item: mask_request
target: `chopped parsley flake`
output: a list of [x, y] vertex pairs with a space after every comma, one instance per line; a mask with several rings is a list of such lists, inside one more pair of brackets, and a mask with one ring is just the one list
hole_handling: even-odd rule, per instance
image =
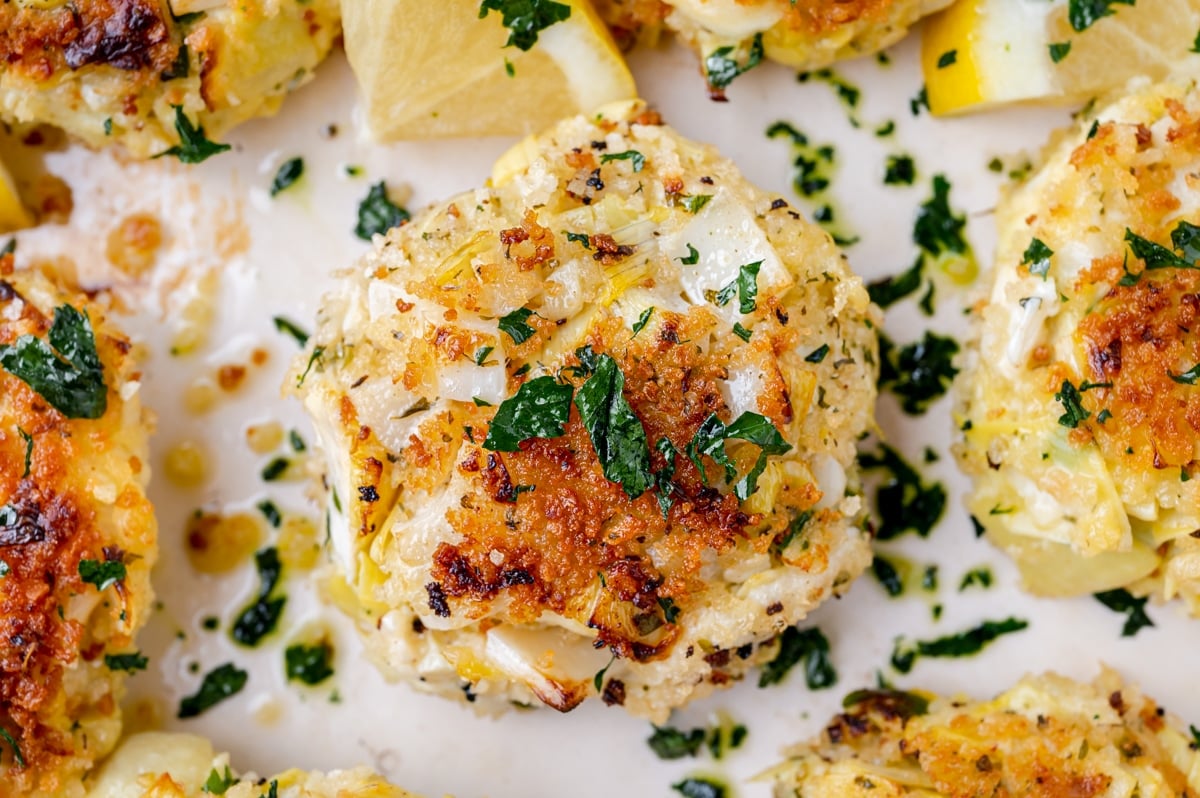
[[491, 10], [500, 13], [503, 26], [510, 31], [505, 47], [516, 47], [523, 51], [528, 51], [536, 44], [540, 32], [559, 22], [568, 19], [571, 13], [571, 7], [553, 0], [482, 0], [478, 18], [483, 19]]
[[993, 576], [991, 570], [986, 567], [979, 567], [968, 571], [961, 580], [958, 590], [961, 592], [973, 586], [977, 586], [984, 589], [991, 588], [993, 581]]
[[694, 756], [701, 750], [706, 738], [705, 729], [699, 728], [684, 732], [674, 728], [653, 726], [653, 733], [647, 740], [647, 744], [660, 759], [667, 760], [680, 759], [689, 756]]
[[1063, 405], [1065, 412], [1057, 419], [1060, 425], [1070, 428], [1076, 428], [1091, 415], [1089, 411], [1083, 407], [1081, 401], [1082, 397], [1079, 389], [1074, 386], [1069, 380], [1064, 380], [1059, 392], [1055, 394], [1054, 398]]
[[885, 309], [901, 299], [917, 291], [923, 281], [924, 259], [919, 256], [912, 266], [900, 274], [870, 283], [867, 288], [870, 299], [876, 304]]
[[34, 446], [34, 440], [33, 436], [20, 427], [16, 427], [25, 444], [25, 449], [23, 467], [22, 480], [29, 476], [31, 471]]
[[1001, 621], [986, 621], [978, 626], [961, 633], [942, 637], [931, 641], [916, 641], [910, 644], [901, 639], [897, 640], [891, 659], [892, 666], [901, 673], [909, 673], [918, 657], [941, 658], [963, 657], [979, 653], [991, 643], [1002, 636], [1018, 632], [1027, 628], [1029, 624], [1024, 620], [1011, 617]]
[[683, 265], [694, 265], [698, 263], [699, 259], [699, 252], [692, 244], [688, 243], [687, 248], [689, 253], [688, 255], [677, 258]]
[[645, 164], [645, 158], [643, 154], [636, 150], [627, 150], [627, 151], [616, 153], [605, 153], [601, 155], [601, 164], [606, 164], [613, 161], [624, 160], [630, 160], [632, 167], [632, 171], [635, 173], [641, 172]]
[[270, 196], [274, 197], [296, 183], [304, 172], [304, 160], [298, 156], [284, 162], [279, 168], [272, 182], [270, 190]]
[[1082, 32], [1104, 17], [1114, 14], [1116, 10], [1112, 6], [1122, 4], [1131, 6], [1135, 5], [1136, 0], [1070, 0], [1068, 8], [1068, 19], [1073, 29], [1077, 32]]
[[965, 217], [955, 215], [949, 204], [949, 192], [951, 187], [944, 175], [938, 174], [932, 179], [933, 196], [919, 207], [913, 231], [913, 241], [926, 253], [935, 257], [948, 253], [963, 255], [969, 251], [969, 247], [964, 237], [963, 233], [966, 222]]
[[124, 579], [127, 575], [126, 568], [123, 562], [119, 560], [111, 560], [101, 561], [86, 559], [80, 561], [78, 565], [78, 573], [83, 582], [94, 585], [98, 591], [102, 591]]
[[803, 661], [807, 686], [811, 690], [825, 689], [834, 686], [837, 680], [837, 673], [829, 658], [830, 648], [828, 640], [817, 627], [802, 630], [790, 626], [779, 637], [779, 650], [774, 659], [763, 667], [758, 684], [760, 688], [781, 683], [793, 667]]
[[238, 668], [231, 663], [226, 663], [206, 674], [200, 687], [196, 693], [181, 700], [177, 716], [180, 719], [196, 717], [213, 706], [240, 692], [244, 687], [248, 679], [248, 673]]
[[333, 675], [334, 671], [331, 664], [334, 653], [332, 645], [328, 641], [322, 640], [313, 645], [296, 644], [288, 647], [285, 651], [285, 668], [286, 678], [290, 681], [295, 680], [311, 686], [319, 684]]
[[912, 185], [915, 179], [915, 163], [913, 157], [906, 155], [893, 155], [888, 156], [883, 182], [888, 185]]
[[1048, 45], [1049, 55], [1053, 63], [1059, 63], [1069, 54], [1072, 44], [1069, 40], [1064, 42], [1052, 43]]
[[682, 205], [690, 214], [696, 214], [712, 199], [712, 195], [700, 194], [702, 195], [686, 195], [681, 200]]
[[925, 413], [931, 404], [939, 399], [946, 393], [959, 370], [952, 363], [960, 348], [956, 340], [927, 331], [924, 338], [898, 349], [885, 335], [880, 335], [880, 388], [891, 392], [900, 400], [902, 409], [911, 416]]
[[951, 49], [941, 54], [938, 59], [937, 64], [937, 69], [942, 69], [950, 66], [956, 63], [957, 59], [957, 50]]
[[94, 333], [88, 316], [68, 303], [55, 308], [52, 324], [45, 340], [29, 334], [21, 335], [13, 345], [0, 345], [0, 367], [25, 383], [67, 418], [99, 419], [107, 410], [107, 386], [104, 379], [103, 368], [97, 352]]
[[487, 359], [494, 350], [494, 347], [490, 346], [479, 347], [474, 354], [473, 359], [474, 363], [478, 366], [483, 366]]
[[535, 329], [526, 323], [530, 316], [535, 315], [532, 310], [522, 307], [507, 314], [499, 319], [499, 329], [506, 334], [518, 345], [524, 342], [534, 335]]
[[277, 330], [292, 337], [297, 343], [302, 348], [306, 346], [310, 335], [298, 325], [285, 317], [281, 316], [276, 316], [272, 319]]
[[639, 316], [639, 317], [632, 326], [632, 331], [635, 337], [646, 326], [654, 312], [655, 308], [652, 306], [645, 309]]
[[271, 598], [281, 576], [282, 568], [276, 547], [270, 547], [255, 553], [255, 562], [260, 581], [259, 589], [255, 601], [244, 609], [235, 621], [231, 629], [231, 635], [237, 643], [247, 646], [254, 646], [275, 629], [286, 603], [286, 597]]
[[745, 63], [741, 65], [733, 56], [735, 47], [731, 46], [720, 47], [706, 57], [704, 63], [704, 70], [710, 88], [716, 92], [720, 92], [731, 84], [734, 79], [756, 67], [761, 63], [764, 53], [762, 32], [754, 36]]
[[359, 204], [357, 214], [357, 223], [354, 229], [356, 236], [365, 241], [371, 241], [374, 234], [384, 234], [389, 230], [411, 219], [408, 211], [392, 202], [388, 195], [385, 181], [381, 181], [370, 186], [366, 196]]
[[14, 760], [18, 766], [22, 768], [26, 767], [26, 762], [19, 746], [13, 736], [4, 728], [0, 726], [0, 738], [8, 744], [12, 751]]
[[113, 654], [106, 654], [104, 658], [106, 666], [111, 670], [116, 671], [134, 672], [147, 669], [148, 659], [139, 652], [131, 652], [133, 653]]
[[1051, 265], [1050, 260], [1054, 253], [1045, 243], [1035, 237], [1023, 253], [1022, 264], [1026, 265], [1031, 275], [1041, 276], [1045, 280]]
[[677, 791], [685, 798], [726, 798], [727, 791], [724, 785], [712, 779], [707, 778], [691, 777], [671, 785], [673, 790]]
[[647, 436], [644, 427], [623, 394], [625, 378], [616, 361], [609, 354], [601, 354], [596, 360], [594, 371], [575, 396], [574, 402], [599, 458], [604, 475], [609, 481], [620, 484], [630, 499], [638, 498], [653, 484]]
[[1155, 625], [1144, 609], [1148, 599], [1145, 597], [1137, 598], [1124, 589], [1115, 589], [1094, 594], [1095, 598], [1106, 607], [1115, 612], [1126, 614], [1126, 619], [1120, 636], [1129, 637], [1133, 636], [1144, 627], [1151, 627]]
[[792, 449], [769, 419], [754, 412], [744, 412], [731, 424], [727, 426], [713, 413], [703, 422], [686, 449], [689, 458], [703, 476], [707, 473], [702, 462], [702, 455], [707, 455], [723, 468], [727, 482], [733, 482], [737, 475], [736, 468], [723, 447], [727, 440], [738, 439], [747, 441], [761, 447], [755, 466], [734, 484], [734, 493], [738, 499], [744, 501], [757, 490], [757, 480], [765, 469], [768, 456], [784, 454]]
[[872, 573], [880, 583], [889, 597], [898, 597], [903, 593], [904, 589], [903, 581], [894, 564], [884, 556], [876, 555], [872, 562]]
[[212, 768], [202, 788], [203, 792], [214, 795], [224, 795], [230, 787], [239, 782], [232, 774], [228, 765], [225, 765], [223, 774], [215, 769], [217, 768]]
[[863, 452], [860, 456], [860, 464], [864, 470], [880, 469], [887, 473], [885, 480], [877, 489], [875, 497], [875, 508], [879, 523], [876, 533], [876, 540], [888, 540], [912, 530], [922, 537], [928, 536], [943, 514], [947, 500], [945, 488], [939, 483], [925, 484], [917, 470], [903, 459], [898, 452], [885, 444], [881, 444], [879, 453]]
[[180, 142], [154, 157], [174, 156], [184, 164], [198, 164], [213, 156], [232, 149], [230, 144], [212, 142], [206, 138], [204, 126], [193, 126], [180, 105], [174, 105], [175, 116], [174, 125]]
[[573, 387], [557, 382], [552, 376], [542, 376], [529, 381], [520, 386], [516, 394], [500, 404], [491, 422], [483, 448], [494, 451], [517, 451], [521, 443], [532, 438], [553, 438], [563, 435], [569, 416]]
[[1198, 378], [1200, 378], [1200, 363], [1190, 369], [1180, 374], [1168, 373], [1172, 380], [1180, 384], [1195, 385]]
[[823, 344], [805, 357], [805, 361], [811, 363], [818, 364], [824, 361], [830, 350], [829, 344]]

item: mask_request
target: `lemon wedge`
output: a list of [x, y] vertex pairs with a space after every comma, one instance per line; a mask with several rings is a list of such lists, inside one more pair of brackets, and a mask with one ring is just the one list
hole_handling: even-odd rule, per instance
[[[535, 0], [534, 6], [545, 12], [537, 24], [522, 19], [506, 29], [507, 12], [491, 11], [481, 18], [481, 0], [357, 0], [342, 3], [345, 49], [362, 91], [366, 121], [373, 136], [380, 140], [425, 139], [438, 137], [529, 134], [563, 117], [589, 111], [605, 103], [637, 97], [633, 79], [608, 30], [586, 0]], [[506, 46], [511, 36], [529, 48]], [[530, 41], [530, 26], [537, 40]]]
[[23, 228], [32, 226], [35, 221], [20, 199], [14, 179], [2, 162], [0, 162], [0, 234]]
[[1122, 86], [1135, 75], [1160, 80], [1175, 71], [1200, 68], [1200, 54], [1194, 52], [1200, 27], [1200, 0], [1156, 0], [1138, 3], [1071, 0], [962, 0], [927, 21], [922, 40], [922, 64], [931, 112], [941, 115], [964, 113], [1018, 101], [1079, 102]]

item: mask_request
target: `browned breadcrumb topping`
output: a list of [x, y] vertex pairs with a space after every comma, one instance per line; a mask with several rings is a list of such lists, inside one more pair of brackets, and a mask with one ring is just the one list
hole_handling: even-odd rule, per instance
[[[3, 420], [0, 442], [0, 505], [9, 505], [18, 515], [15, 526], [0, 525], [0, 555], [10, 572], [0, 580], [0, 725], [16, 738], [28, 767], [13, 771], [24, 784], [38, 772], [53, 773], [56, 759], [75, 755], [72, 736], [45, 724], [44, 719], [60, 695], [64, 669], [81, 658], [90, 661], [102, 655], [106, 644], [91, 641], [83, 624], [63, 615], [74, 597], [95, 589], [81, 582], [78, 571], [80, 560], [119, 559], [121, 552], [108, 548], [96, 522], [93, 499], [72, 472], [78, 446], [104, 446], [104, 433], [99, 427], [78, 424], [63, 417], [22, 381], [0, 369], [0, 416]], [[22, 298], [7, 278], [12, 269], [12, 255], [0, 259], [0, 343], [10, 344], [23, 334], [46, 335], [52, 320]], [[97, 334], [97, 347], [103, 363], [112, 364], [127, 354], [128, 341]], [[29, 476], [23, 477], [27, 442], [14, 431], [18, 427], [34, 437]], [[143, 501], [139, 491], [117, 496], [117, 507], [133, 506]]]
[[172, 38], [169, 11], [166, 4], [149, 0], [77, 0], [69, 4], [48, 8], [18, 3], [0, 3], [0, 63], [34, 80], [47, 80], [64, 70], [74, 70], [88, 65], [107, 66], [139, 75], [145, 84], [160, 81], [160, 74], [168, 69], [177, 57], [180, 43]]
[[[1200, 363], [1200, 335], [1193, 333], [1200, 310], [1200, 272], [1178, 268], [1144, 271], [1144, 265], [1122, 245], [1121, 250], [1095, 259], [1073, 286], [1074, 301], [1090, 303], [1076, 333], [1076, 348], [1086, 369], [1079, 375], [1064, 364], [1053, 364], [1048, 371], [1047, 391], [1057, 392], [1063, 379], [1094, 385], [1080, 395], [1091, 416], [1070, 436], [1078, 446], [1095, 440], [1109, 461], [1135, 462], [1146, 468], [1186, 467], [1193, 461], [1200, 424], [1200, 389], [1173, 379]], [[1189, 169], [1200, 146], [1200, 120], [1173, 99], [1166, 103], [1173, 124], [1154, 159], [1138, 159], [1136, 155], [1156, 145], [1146, 125], [1108, 122], [1097, 126], [1093, 135], [1071, 152], [1070, 165], [1083, 174], [1103, 174], [1128, 202], [1133, 233], [1169, 248], [1180, 201], [1169, 189], [1181, 169]], [[1097, 302], [1093, 297], [1094, 286], [1111, 286]], [[1112, 162], [1135, 164], [1113, 175]], [[1120, 284], [1126, 275], [1138, 275], [1134, 283]], [[1050, 208], [1046, 217], [1052, 220], [1059, 209]]]
[[[670, 598], [681, 609], [698, 601], [704, 584], [699, 572], [713, 552], [720, 554], [746, 541], [764, 551], [786, 523], [787, 509], [806, 510], [821, 497], [819, 491], [784, 491], [777, 504], [777, 526], [765, 526], [763, 517], [743, 513], [736, 497], [712, 487], [720, 472], [711, 462], [704, 477], [686, 456], [675, 457], [677, 500], [665, 519], [653, 491], [631, 500], [621, 486], [606, 479], [588, 434], [573, 407], [564, 436], [526, 441], [517, 453], [490, 452], [480, 446], [493, 408], [475, 408], [474, 431], [455, 467], [470, 487], [447, 517], [462, 542], [441, 544], [434, 556], [435, 612], [488, 613], [486, 603], [504, 593], [507, 613], [518, 622], [534, 621], [546, 610], [579, 619], [596, 629], [599, 640], [621, 656], [644, 661], [665, 654], [676, 638], [676, 628], [661, 618], [660, 599]], [[620, 318], [610, 317], [594, 325], [585, 341], [597, 354], [607, 353], [616, 359], [626, 379], [624, 396], [644, 426], [651, 447], [664, 436], [682, 453], [705, 419], [713, 412], [731, 422], [719, 385], [728, 378], [729, 354], [696, 345], [718, 331], [715, 316], [700, 306], [683, 315], [664, 311], [655, 334], [633, 337]], [[791, 420], [791, 404], [781, 377], [764, 383], [760, 409], [777, 426]], [[758, 326], [754, 341], [765, 357], [788, 345], [793, 332], [773, 321]], [[757, 450], [733, 451], [741, 473], [750, 467]], [[653, 450], [651, 468], [662, 469], [666, 459]], [[822, 553], [815, 551], [809, 565], [823, 567]], [[557, 373], [579, 384], [568, 369]], [[572, 355], [561, 366], [578, 365]]]
[[816, 33], [824, 33], [835, 30], [841, 26], [851, 24], [863, 19], [883, 19], [897, 0], [790, 0], [785, 18], [785, 24], [794, 29], [801, 29]]

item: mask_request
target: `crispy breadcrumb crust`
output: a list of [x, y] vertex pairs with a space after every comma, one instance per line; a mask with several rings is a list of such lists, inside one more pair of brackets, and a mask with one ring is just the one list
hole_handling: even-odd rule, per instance
[[1092, 684], [1083, 684], [1052, 674], [1026, 678], [992, 701], [981, 703], [890, 691], [863, 691], [850, 697], [847, 711], [834, 717], [817, 740], [793, 749], [787, 762], [772, 770], [776, 798], [870, 798], [912, 796], [963, 798], [970, 796], [1053, 798], [1094, 796], [1156, 798], [1185, 798], [1200, 794], [1200, 752], [1184, 732], [1182, 724], [1134, 687], [1123, 685], [1116, 672], [1105, 670]]
[[70, 3], [18, 2], [0, 3], [0, 120], [21, 125], [49, 124], [61, 127], [94, 148], [118, 143], [136, 157], [153, 157], [179, 142], [174, 106], [180, 106], [193, 124], [202, 127], [209, 139], [217, 139], [241, 121], [275, 113], [288, 91], [308, 81], [340, 31], [337, 0], [251, 0], [212, 7], [195, 14], [174, 16], [165, 0], [76, 0]]
[[231, 765], [228, 753], [215, 753], [211, 742], [203, 738], [183, 733], [145, 732], [128, 737], [88, 782], [87, 798], [202, 798], [213, 793], [205, 788], [215, 772], [214, 790], [233, 780], [238, 780], [222, 792], [225, 798], [257, 798], [269, 794], [278, 798], [419, 798], [413, 794], [393, 785], [369, 768], [361, 767], [324, 773], [294, 769], [266, 778], [250, 774], [239, 774]]
[[[289, 378], [314, 418], [328, 463], [334, 538], [350, 589], [341, 595], [360, 617], [371, 650], [387, 671], [427, 689], [492, 704], [538, 700], [565, 711], [599, 690], [607, 702], [660, 719], [673, 707], [731, 681], [773, 653], [775, 636], [846, 585], [868, 562], [854, 462], [854, 441], [870, 426], [876, 368], [875, 311], [831, 239], [786, 204], [755, 189], [713, 151], [680, 138], [636, 104], [594, 117], [568, 120], [502, 158], [491, 186], [430, 209], [386, 237], [344, 277], [343, 289], [325, 301], [312, 342]], [[644, 428], [654, 471], [674, 467], [675, 500], [664, 516], [654, 489], [633, 498], [606, 477], [576, 408], [571, 410], [562, 436], [529, 440], [512, 452], [483, 449], [497, 405], [534, 379], [552, 376], [578, 390], [587, 377], [578, 349], [613, 357], [624, 379], [623, 396]], [[792, 449], [769, 458], [758, 493], [739, 503], [711, 461], [701, 471], [684, 452], [710, 414], [729, 422], [746, 410], [761, 415], [783, 434]], [[745, 259], [763, 261], [753, 311], [714, 296]], [[497, 327], [497, 319], [525, 306], [528, 336], [518, 342]], [[739, 475], [754, 465], [757, 446], [730, 446]]]
[[[137, 397], [138, 379], [129, 341], [108, 323], [103, 306], [77, 295], [71, 296], [32, 271], [13, 271], [11, 254], [0, 259], [0, 343], [11, 344], [23, 334], [45, 337], [56, 307], [67, 302], [88, 313], [108, 389], [108, 410], [97, 420], [67, 419], [22, 381], [0, 368], [0, 504], [16, 510], [17, 524], [0, 527], [0, 557], [8, 572], [0, 578], [0, 724], [19, 747], [25, 765], [18, 764], [8, 744], [0, 744], [0, 782], [9, 790], [5, 795], [76, 796], [80, 775], [114, 747], [120, 728], [119, 702], [124, 674], [107, 668], [104, 655], [134, 652], [134, 634], [143, 625], [152, 595], [148, 576], [156, 557], [156, 523], [143, 489], [148, 479], [147, 425]], [[120, 560], [126, 567], [126, 578], [103, 591], [80, 580], [81, 560]]]
[[799, 69], [817, 69], [839, 61], [879, 51], [898, 41], [916, 21], [949, 5], [952, 0], [601, 0], [596, 8], [611, 28], [617, 41], [627, 47], [638, 41], [653, 41], [663, 26], [675, 32], [704, 59], [724, 46], [742, 52], [742, 57], [756, 34], [761, 34], [766, 57]]
[[[1048, 152], [1045, 165], [1004, 203], [998, 214], [1001, 237], [989, 298], [976, 307], [978, 339], [960, 383], [964, 437], [959, 459], [976, 484], [968, 503], [991, 537], [1018, 559], [1029, 587], [1039, 593], [1078, 594], [1123, 587], [1163, 599], [1182, 597], [1194, 615], [1200, 611], [1200, 482], [1191, 480], [1200, 454], [1200, 391], [1187, 374], [1200, 360], [1200, 272], [1188, 267], [1150, 268], [1133, 250], [1132, 236], [1175, 253], [1172, 235], [1200, 222], [1200, 92], [1191, 78], [1151, 86], [1144, 85], [1081, 122]], [[1036, 239], [1052, 252], [1044, 275], [1030, 249]], [[1078, 409], [1067, 412], [1072, 389], [1078, 392]]]

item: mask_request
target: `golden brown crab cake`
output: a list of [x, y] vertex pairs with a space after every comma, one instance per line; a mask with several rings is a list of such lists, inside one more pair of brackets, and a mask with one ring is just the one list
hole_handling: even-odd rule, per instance
[[95, 148], [117, 143], [137, 157], [151, 157], [179, 144], [184, 129], [202, 128], [208, 139], [219, 138], [233, 126], [254, 117], [274, 114], [289, 91], [309, 79], [340, 31], [337, 0], [177, 0], [173, 5], [164, 0], [16, 0], [0, 4], [0, 120], [20, 124], [57, 125]]
[[89, 781], [87, 798], [203, 798], [207, 795], [223, 795], [227, 798], [258, 798], [266, 794], [276, 798], [415, 798], [413, 794], [390, 784], [382, 777], [365, 767], [326, 773], [291, 770], [269, 778], [239, 774], [231, 768], [229, 754], [215, 752], [211, 743], [203, 738], [181, 733], [145, 732], [127, 738]]
[[298, 360], [290, 381], [314, 420], [327, 463], [333, 543], [347, 589], [337, 593], [357, 610], [371, 654], [386, 672], [427, 690], [495, 706], [538, 700], [565, 712], [592, 694], [661, 722], [670, 710], [733, 680], [774, 652], [776, 635], [848, 585], [870, 560], [855, 462], [855, 441], [872, 423], [876, 371], [875, 310], [831, 238], [780, 200], [756, 189], [711, 149], [680, 138], [636, 102], [571, 119], [519, 145], [498, 162], [489, 186], [435, 206], [380, 239], [324, 302], [309, 351]]
[[78, 796], [81, 775], [116, 745], [121, 725], [118, 705], [126, 672], [143, 666], [133, 638], [146, 619], [151, 593], [149, 574], [156, 556], [156, 524], [143, 489], [148, 477], [147, 426], [138, 399], [139, 379], [127, 339], [111, 326], [99, 304], [65, 293], [36, 273], [12, 270], [12, 255], [0, 256], [0, 785], [5, 796]]
[[847, 695], [845, 713], [835, 716], [817, 740], [794, 749], [786, 762], [772, 770], [776, 798], [871, 798], [992, 796], [1146, 798], [1176, 798], [1200, 795], [1200, 752], [1179, 721], [1133, 687], [1123, 684], [1117, 673], [1106, 670], [1089, 685], [1052, 674], [1025, 678], [991, 701], [948, 700], [923, 693], [865, 690]]
[[798, 69], [818, 69], [838, 61], [876, 52], [895, 43], [921, 18], [948, 6], [952, 0], [602, 0], [597, 10], [617, 33], [619, 40], [656, 30], [662, 24], [676, 32], [700, 55], [710, 84], [719, 90], [727, 81], [721, 76], [736, 64], [744, 65], [763, 56]]
[[1183, 598], [1193, 615], [1200, 612], [1200, 480], [1196, 480], [1200, 440], [1200, 270], [1200, 182], [1200, 93], [1192, 79], [1143, 86], [1084, 121], [1052, 148], [1042, 168], [1006, 200], [997, 216], [1000, 236], [990, 295], [977, 309], [979, 339], [960, 383], [962, 443], [959, 460], [975, 483], [967, 504], [990, 538], [1016, 558], [1028, 589], [1044, 595], [1077, 595], [1124, 587], [1142, 595]]

